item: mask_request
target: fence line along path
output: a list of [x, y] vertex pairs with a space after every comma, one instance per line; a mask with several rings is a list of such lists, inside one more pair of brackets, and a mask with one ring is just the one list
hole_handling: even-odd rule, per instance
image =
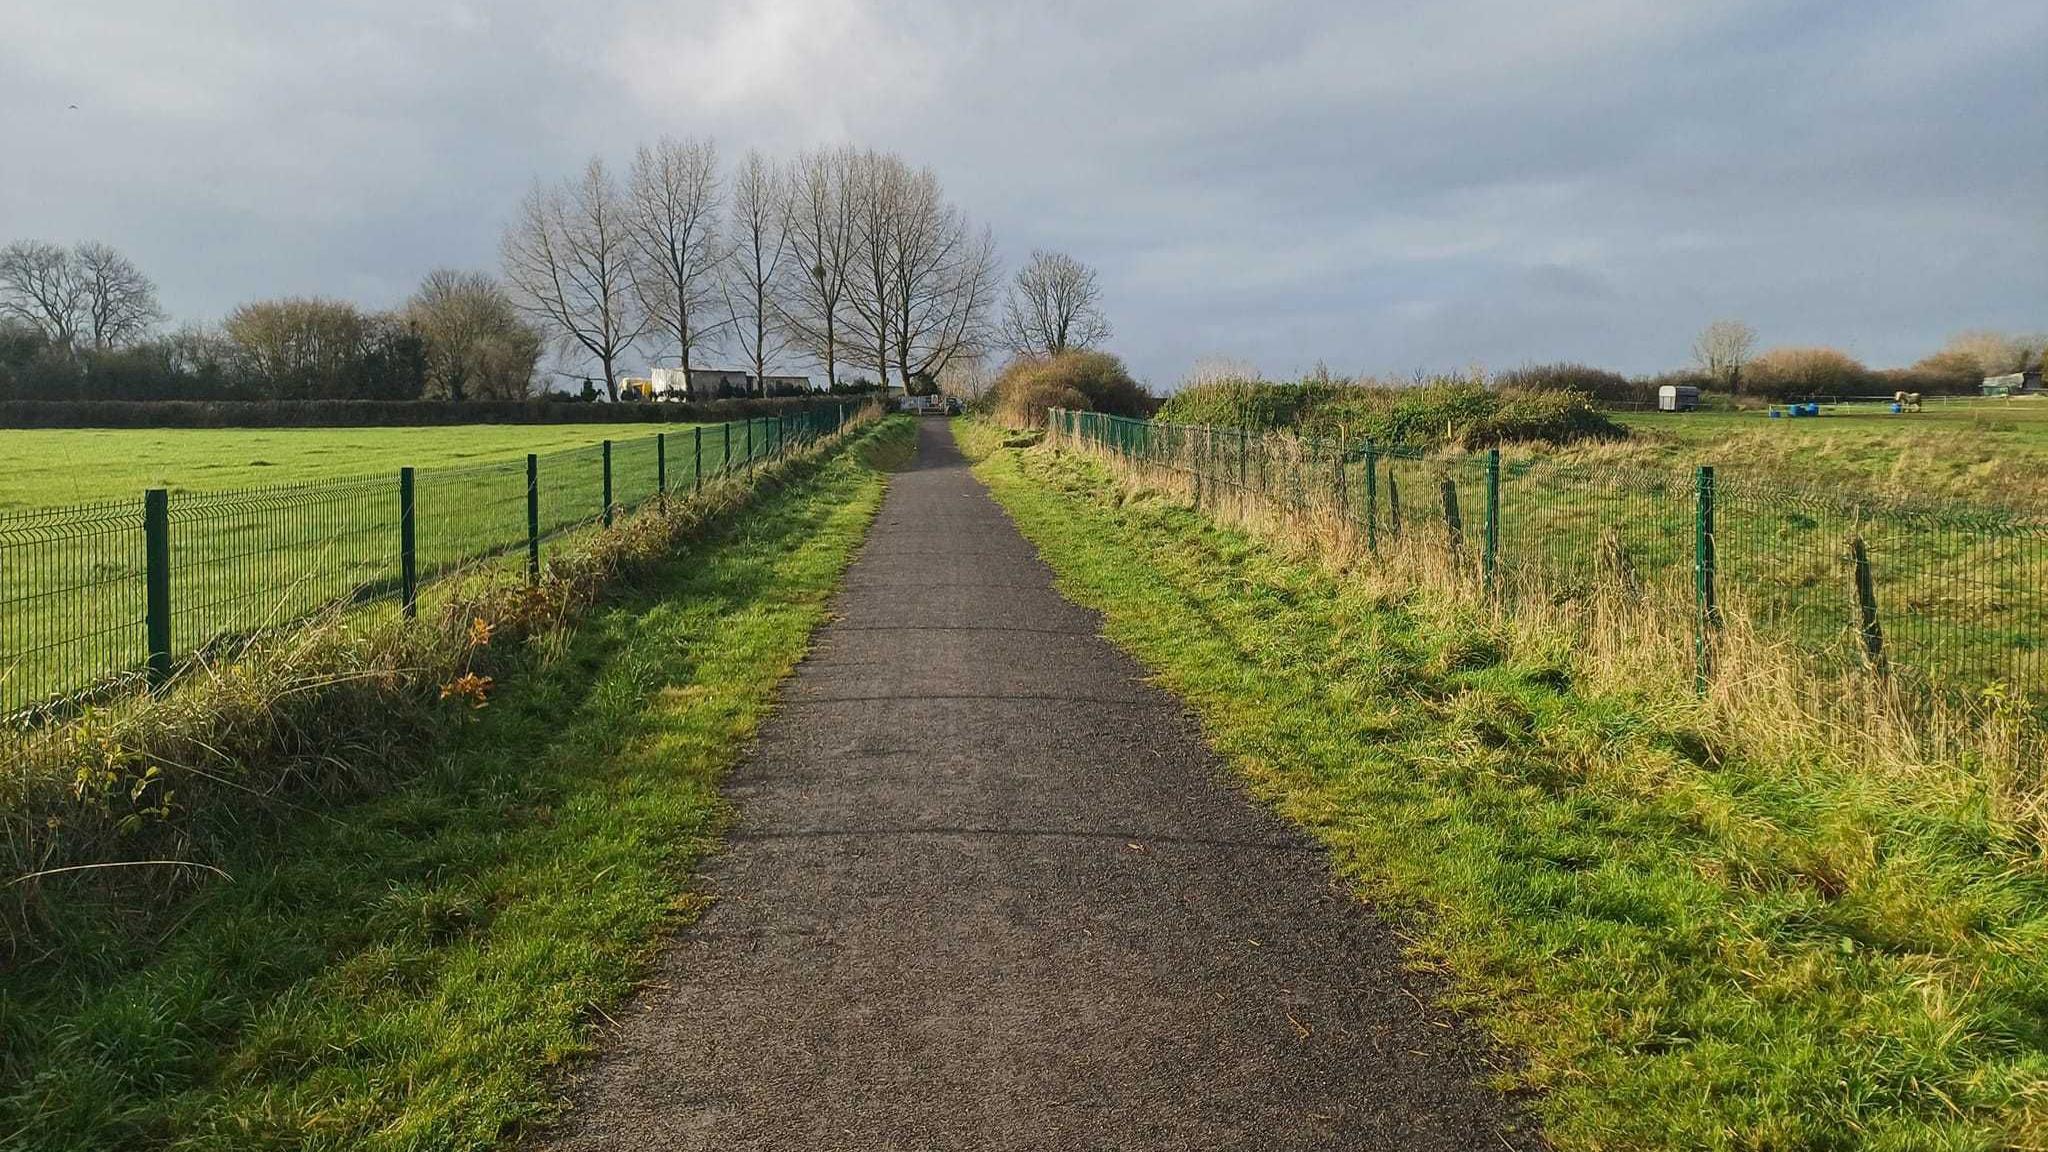
[[603, 522], [664, 492], [692, 491], [840, 428], [853, 412], [844, 407], [694, 427], [477, 465], [402, 468], [396, 474], [209, 492], [146, 490], [133, 499], [0, 513], [0, 716], [16, 721], [61, 713], [71, 704], [135, 684], [164, 683], [182, 661], [211, 647], [348, 602], [390, 600], [410, 608], [421, 581], [491, 557], [524, 558], [529, 574], [538, 572], [543, 543], [564, 532]]
[[716, 903], [673, 944], [579, 1086], [554, 1148], [599, 1149], [1409, 1149], [1535, 1148], [1488, 1088], [1478, 1042], [1436, 1009], [1387, 929], [1332, 879], [1322, 853], [1244, 796], [1176, 702], [1098, 635], [1098, 618], [1059, 597], [1048, 570], [962, 463], [944, 421], [924, 420], [914, 470], [898, 474], [826, 628], [790, 682], [751, 757], [727, 782], [737, 823], [705, 882]]
[[1696, 680], [1711, 676], [1715, 636], [1736, 616], [1763, 641], [1795, 652], [1825, 675], [1897, 677], [1951, 699], [2022, 696], [2048, 706], [2048, 525], [1992, 510], [1904, 506], [1844, 491], [1817, 492], [1758, 479], [1733, 466], [1670, 469], [1607, 462], [1570, 452], [1423, 452], [1365, 441], [1329, 440], [1236, 428], [1182, 425], [1055, 409], [1048, 417], [1053, 436], [1133, 463], [1178, 474], [1202, 491], [1241, 493], [1348, 522], [1371, 554], [1451, 566], [1499, 590], [1526, 589], [1549, 598], [1627, 597], [1695, 631]]

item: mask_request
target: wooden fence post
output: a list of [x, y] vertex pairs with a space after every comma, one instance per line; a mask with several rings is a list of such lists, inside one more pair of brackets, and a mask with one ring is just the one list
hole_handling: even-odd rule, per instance
[[1866, 543], [1860, 534], [1850, 537], [1850, 548], [1854, 571], [1854, 581], [1858, 610], [1861, 641], [1865, 658], [1870, 668], [1882, 679], [1888, 672], [1883, 636], [1874, 588], [1874, 577]]

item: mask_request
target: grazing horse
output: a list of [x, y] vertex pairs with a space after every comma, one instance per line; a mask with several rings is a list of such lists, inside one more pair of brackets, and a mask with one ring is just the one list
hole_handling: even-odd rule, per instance
[[1917, 412], [1921, 410], [1921, 394], [1916, 392], [1899, 391], [1895, 393], [1894, 402], [1902, 412]]

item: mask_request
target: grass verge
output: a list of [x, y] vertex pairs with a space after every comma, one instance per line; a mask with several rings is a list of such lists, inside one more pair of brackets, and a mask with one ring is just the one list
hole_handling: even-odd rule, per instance
[[1282, 814], [1313, 831], [1360, 892], [1404, 919], [1415, 962], [1446, 973], [1456, 1001], [1525, 1061], [1501, 1086], [1533, 1089], [1551, 1140], [1564, 1149], [1991, 1149], [2048, 1147], [2048, 887], [2034, 831], [1995, 802], [2006, 782], [1972, 764], [1874, 765], [1797, 726], [1771, 742], [1736, 739], [1682, 683], [1597, 666], [1581, 636], [1559, 623], [1507, 620], [1480, 602], [1412, 581], [1374, 578], [1216, 524], [1086, 458], [1005, 446], [1001, 432], [966, 422], [960, 436], [979, 473], [1055, 571], [1065, 594], [1105, 613], [1107, 632], [1193, 707], [1214, 744]]
[[161, 937], [12, 974], [0, 998], [0, 1148], [441, 1149], [486, 1147], [553, 1110], [552, 1070], [585, 1047], [590, 1020], [624, 995], [662, 929], [695, 915], [685, 871], [715, 840], [722, 816], [715, 785], [768, 706], [774, 685], [801, 655], [880, 500], [884, 478], [867, 462], [910, 429], [896, 419], [786, 488], [768, 493], [623, 595], [592, 609], [575, 628], [533, 641], [531, 659], [503, 674], [489, 706], [434, 759], [426, 775], [377, 798], [284, 821], [222, 862], [233, 878], [193, 894]]

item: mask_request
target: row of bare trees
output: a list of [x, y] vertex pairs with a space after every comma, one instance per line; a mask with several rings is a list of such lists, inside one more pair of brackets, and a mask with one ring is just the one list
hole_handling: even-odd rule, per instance
[[1000, 289], [993, 239], [946, 198], [937, 176], [892, 154], [846, 147], [808, 152], [782, 163], [751, 151], [727, 175], [709, 139], [666, 139], [639, 149], [624, 182], [594, 158], [577, 178], [529, 191], [502, 239], [505, 278], [522, 306], [568, 354], [599, 366], [615, 399], [620, 362], [635, 347], [688, 369], [721, 352], [739, 357], [757, 383], [792, 363], [817, 364], [830, 384], [850, 370], [904, 382], [936, 377], [955, 361], [980, 355], [997, 341], [991, 313]]

